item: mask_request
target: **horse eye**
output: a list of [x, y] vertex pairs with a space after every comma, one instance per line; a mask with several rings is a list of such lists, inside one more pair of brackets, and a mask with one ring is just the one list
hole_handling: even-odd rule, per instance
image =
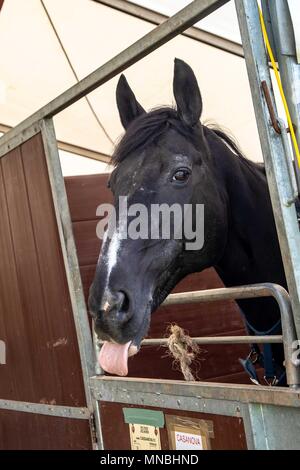
[[184, 182], [187, 181], [190, 175], [190, 170], [186, 169], [178, 169], [174, 174], [172, 178], [172, 181], [180, 182]]

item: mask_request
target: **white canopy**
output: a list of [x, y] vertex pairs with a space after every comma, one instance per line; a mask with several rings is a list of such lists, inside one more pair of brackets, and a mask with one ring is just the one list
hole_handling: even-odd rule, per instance
[[[2, 46], [0, 57], [0, 123], [4, 126], [14, 126], [59, 94], [84, 77], [155, 27], [150, 23], [91, 0], [5, 0], [0, 16], [0, 42]], [[178, 36], [127, 70], [125, 74], [137, 97], [145, 108], [151, 108], [161, 104], [173, 104], [172, 87], [173, 59], [178, 57], [188, 62], [193, 68], [198, 79], [204, 103], [203, 120], [209, 119], [230, 130], [248, 156], [254, 160], [261, 160], [261, 154], [244, 59], [232, 54], [184, 36]], [[89, 102], [84, 98], [57, 116], [55, 122], [57, 137], [59, 141], [96, 152], [100, 155], [109, 155], [122, 131], [115, 102], [115, 90], [118, 76], [89, 95]], [[234, 5], [229, 4], [200, 23], [201, 27], [218, 32], [233, 39], [239, 40], [236, 24], [231, 18], [234, 13]], [[190, 2], [183, 0], [173, 1], [141, 0], [137, 3], [171, 14]], [[91, 162], [91, 171], [87, 167], [76, 170], [75, 158], [65, 157], [65, 173], [102, 171], [105, 166]]]

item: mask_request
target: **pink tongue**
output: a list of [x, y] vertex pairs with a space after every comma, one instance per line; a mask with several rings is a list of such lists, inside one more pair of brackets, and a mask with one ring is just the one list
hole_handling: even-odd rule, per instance
[[128, 364], [127, 366], [128, 358], [128, 351], [131, 341], [125, 344], [117, 344], [105, 341], [102, 346], [99, 355], [98, 360], [100, 365], [102, 369], [111, 374], [122, 376], [126, 376], [128, 373]]

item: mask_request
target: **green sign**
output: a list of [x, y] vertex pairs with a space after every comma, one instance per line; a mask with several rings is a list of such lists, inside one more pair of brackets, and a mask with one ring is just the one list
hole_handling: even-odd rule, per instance
[[162, 411], [158, 411], [145, 409], [133, 408], [123, 408], [123, 412], [125, 421], [125, 423], [130, 424], [137, 424], [148, 425], [153, 426], [157, 428], [161, 428], [164, 427], [164, 415]]

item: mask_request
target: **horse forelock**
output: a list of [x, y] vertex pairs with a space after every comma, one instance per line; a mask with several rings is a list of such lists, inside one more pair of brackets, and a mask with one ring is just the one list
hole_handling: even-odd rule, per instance
[[168, 107], [162, 107], [153, 110], [140, 116], [133, 121], [119, 142], [112, 156], [111, 161], [112, 165], [116, 167], [130, 154], [131, 154], [137, 150], [141, 151], [146, 147], [151, 145], [169, 129], [174, 128], [182, 135], [190, 139], [193, 138], [194, 131], [183, 123], [180, 119], [176, 110], [176, 109]]

